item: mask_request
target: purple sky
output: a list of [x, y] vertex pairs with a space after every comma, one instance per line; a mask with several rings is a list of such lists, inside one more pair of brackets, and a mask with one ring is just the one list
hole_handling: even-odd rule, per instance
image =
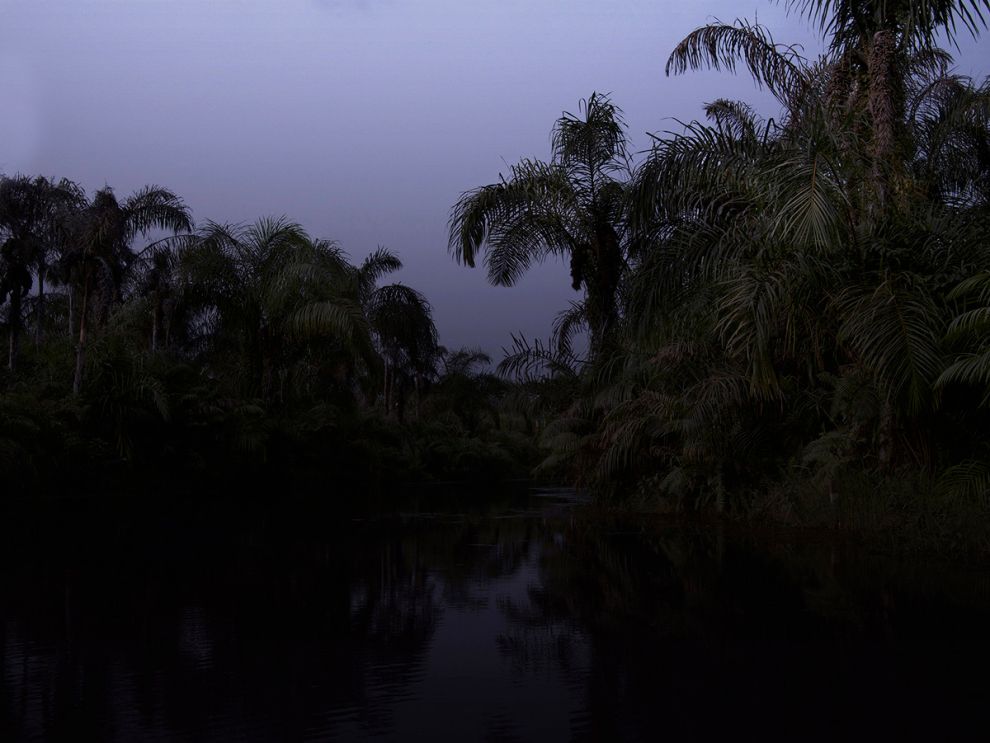
[[[818, 46], [806, 23], [765, 0], [268, 0], [1, 0], [0, 23], [0, 172], [66, 176], [91, 190], [109, 183], [122, 195], [151, 182], [181, 193], [199, 220], [250, 221], [260, 216], [285, 214], [303, 224], [312, 235], [338, 240], [355, 260], [382, 244], [398, 252], [406, 266], [399, 278], [424, 292], [433, 304], [442, 342], [449, 346], [480, 345], [496, 355], [514, 330], [545, 338], [555, 313], [574, 297], [562, 264], [536, 269], [514, 288], [487, 287], [482, 269], [460, 268], [446, 254], [446, 226], [450, 208], [462, 191], [491, 182], [522, 156], [547, 158], [553, 120], [594, 91], [609, 92], [625, 112], [634, 149], [648, 147], [647, 133], [679, 128], [675, 120], [699, 117], [702, 103], [721, 96], [744, 98], [767, 110], [767, 99], [744, 77], [695, 72], [673, 80], [662, 76], [667, 54], [684, 35], [710, 19], [759, 18], [780, 41], [804, 43], [810, 55]], [[960, 71], [980, 77], [989, 70], [988, 44], [963, 39]]]

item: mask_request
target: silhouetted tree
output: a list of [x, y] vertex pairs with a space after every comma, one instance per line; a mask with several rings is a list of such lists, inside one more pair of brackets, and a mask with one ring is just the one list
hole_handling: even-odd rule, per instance
[[148, 235], [155, 229], [174, 232], [188, 231], [193, 227], [190, 213], [180, 198], [170, 191], [156, 186], [150, 186], [139, 190], [122, 202], [117, 199], [112, 189], [108, 187], [97, 192], [90, 203], [78, 216], [74, 227], [73, 240], [63, 260], [62, 269], [80, 298], [73, 393], [79, 394], [82, 384], [88, 331], [92, 320], [103, 321], [113, 303], [119, 300], [126, 271], [134, 259], [132, 241], [139, 235]]
[[557, 121], [552, 134], [553, 156], [550, 162], [525, 160], [514, 166], [508, 178], [463, 194], [453, 210], [450, 222], [449, 249], [457, 260], [471, 266], [483, 250], [490, 283], [511, 287], [532, 264], [553, 255], [569, 258], [573, 288], [585, 291], [584, 309], [591, 332], [593, 349], [600, 348], [619, 320], [618, 291], [627, 266], [626, 181], [619, 176], [628, 174], [627, 141], [621, 113], [606, 96], [595, 93], [582, 103], [580, 117], [565, 112]]
[[8, 316], [9, 347], [8, 352], [8, 368], [13, 371], [16, 364], [19, 340], [24, 325], [23, 304], [35, 280], [38, 292], [35, 314], [35, 342], [40, 343], [44, 317], [45, 283], [52, 261], [65, 244], [66, 226], [72, 213], [83, 205], [84, 196], [78, 186], [65, 179], [55, 182], [43, 177], [17, 176], [0, 180], [0, 304], [9, 299]]

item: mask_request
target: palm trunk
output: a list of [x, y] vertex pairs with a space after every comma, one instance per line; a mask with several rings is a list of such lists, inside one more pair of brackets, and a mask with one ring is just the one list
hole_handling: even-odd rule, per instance
[[20, 287], [15, 287], [10, 295], [9, 330], [8, 369], [12, 374], [15, 370], [19, 343], [19, 339], [21, 320], [21, 291]]
[[158, 339], [159, 311], [159, 306], [156, 298], [153, 309], [153, 316], [152, 318], [153, 322], [151, 336], [151, 350], [153, 353], [157, 351]]
[[599, 355], [608, 343], [618, 321], [618, 312], [616, 304], [617, 293], [623, 266], [623, 257], [618, 235], [610, 224], [604, 223], [595, 229], [593, 274], [588, 278], [587, 287], [590, 308], [593, 316], [593, 324], [591, 336], [592, 355]]
[[717, 514], [720, 516], [724, 515], [726, 506], [726, 494], [723, 474], [720, 466], [716, 479], [716, 494], [715, 505]]
[[273, 394], [273, 364], [268, 354], [264, 354], [262, 358], [262, 366], [261, 389], [262, 399], [269, 403], [272, 400]]
[[420, 376], [418, 372], [414, 376], [415, 404], [414, 412], [417, 422], [420, 418], [421, 393]]
[[45, 273], [43, 269], [39, 269], [38, 274], [39, 291], [37, 299], [37, 305], [35, 325], [34, 341], [36, 349], [40, 347], [43, 335], [45, 292]]
[[86, 317], [88, 297], [89, 281], [89, 272], [87, 271], [85, 275], [82, 300], [80, 309], [79, 330], [78, 340], [76, 348], [76, 359], [73, 383], [73, 395], [77, 396], [80, 394], [83, 377], [83, 370], [85, 358], [85, 352], [87, 336]]
[[264, 326], [261, 330], [259, 336], [260, 345], [259, 350], [260, 354], [261, 376], [261, 394], [262, 398], [266, 403], [271, 401], [273, 397], [274, 378], [275, 358], [268, 326]]
[[384, 361], [384, 371], [383, 394], [383, 407], [385, 416], [387, 417], [389, 413], [389, 388], [388, 384], [389, 378], [389, 364], [387, 358]]
[[897, 43], [894, 33], [888, 29], [874, 34], [869, 51], [868, 64], [869, 81], [868, 106], [872, 122], [871, 152], [873, 185], [878, 209], [882, 214], [888, 200], [892, 171], [897, 170], [896, 152], [897, 126], [901, 117], [902, 99], [901, 82], [896, 69], [897, 55]]
[[8, 364], [8, 369], [12, 374], [15, 370], [18, 343], [17, 338], [17, 334], [13, 327], [11, 327], [9, 335]]
[[878, 435], [878, 457], [881, 470], [886, 473], [890, 472], [894, 459], [896, 440], [896, 421], [893, 406], [889, 400], [883, 403], [880, 415]]

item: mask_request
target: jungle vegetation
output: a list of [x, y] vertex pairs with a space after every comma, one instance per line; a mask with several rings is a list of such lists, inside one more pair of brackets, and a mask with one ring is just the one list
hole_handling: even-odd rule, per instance
[[442, 349], [425, 296], [388, 278], [402, 263], [384, 247], [355, 263], [333, 242], [314, 238], [288, 219], [263, 219], [251, 225], [195, 224], [180, 196], [153, 185], [121, 199], [108, 187], [90, 196], [69, 181], [12, 175], [0, 183], [0, 309], [8, 351], [0, 388], [0, 468], [7, 483], [32, 483], [57, 470], [74, 479], [98, 463], [202, 473], [304, 463], [364, 477], [461, 478], [534, 472], [652, 507], [772, 518], [804, 524], [908, 524], [920, 531], [949, 534], [987, 520], [990, 476], [990, 84], [957, 74], [950, 51], [960, 34], [979, 35], [990, 18], [990, 0], [780, 0], [820, 30], [825, 50], [815, 59], [747, 20], [699, 26], [670, 53], [665, 74], [680, 75], [707, 68], [748, 74], [780, 107], [769, 118], [742, 100], [705, 103], [704, 118], [654, 137], [648, 153], [632, 153], [621, 111], [608, 95], [594, 93], [554, 123], [550, 160], [521, 160], [499, 182], [464, 192], [450, 214], [449, 252], [468, 267], [482, 260], [491, 284], [510, 286], [539, 260], [565, 259], [578, 299], [561, 313], [547, 341], [517, 337], [492, 374], [482, 351]]
[[107, 187], [88, 197], [77, 184], [40, 177], [14, 176], [0, 179], [0, 284], [6, 352], [0, 383], [0, 467], [4, 492], [21, 494], [69, 483], [99, 491], [107, 478], [188, 478], [224, 481], [233, 476], [254, 478], [267, 471], [340, 488], [372, 482], [525, 476], [533, 453], [524, 418], [501, 403], [510, 386], [486, 371], [487, 356], [470, 348], [451, 352], [439, 345], [429, 303], [417, 290], [387, 279], [403, 265], [394, 253], [382, 247], [354, 263], [336, 243], [314, 238], [290, 219], [262, 219], [250, 225], [194, 224], [188, 206], [169, 190], [152, 185], [122, 199]]
[[[954, 534], [987, 521], [990, 485], [990, 80], [975, 81], [955, 72], [950, 51], [959, 34], [979, 35], [990, 14], [987, 0], [784, 0], [791, 11], [806, 16], [823, 35], [824, 53], [810, 60], [799, 47], [778, 43], [767, 28], [744, 20], [700, 26], [674, 48], [665, 66], [668, 76], [708, 69], [747, 73], [775, 98], [780, 110], [766, 118], [742, 100], [707, 102], [703, 119], [654, 137], [651, 150], [631, 164], [621, 111], [607, 96], [595, 93], [555, 123], [550, 162], [521, 161], [502, 181], [464, 193], [451, 214], [449, 247], [452, 257], [470, 266], [482, 255], [492, 284], [510, 285], [534, 262], [556, 255], [568, 260], [582, 299], [561, 315], [549, 341], [519, 339], [499, 367], [553, 411], [540, 437], [547, 456], [542, 467], [563, 473], [601, 494], [631, 497], [663, 508], [768, 517], [806, 524], [909, 525], [920, 531]], [[590, 330], [590, 352], [574, 354], [573, 331]]]

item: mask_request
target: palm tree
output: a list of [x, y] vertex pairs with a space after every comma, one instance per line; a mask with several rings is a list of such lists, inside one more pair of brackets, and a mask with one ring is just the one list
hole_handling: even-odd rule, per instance
[[180, 297], [178, 282], [178, 252], [169, 240], [164, 240], [146, 248], [138, 257], [142, 265], [137, 281], [136, 290], [139, 296], [146, 298], [151, 306], [150, 351], [157, 352], [162, 344], [160, 339], [161, 331], [165, 331], [164, 346], [168, 348], [173, 315]]
[[983, 13], [990, 10], [989, 0], [782, 0], [786, 5], [811, 18], [825, 35], [831, 37], [831, 46], [834, 51], [854, 49], [881, 33], [893, 32], [904, 47], [914, 49], [929, 49], [934, 47], [939, 34], [944, 34], [951, 44], [960, 27], [976, 36], [986, 22]]
[[621, 112], [606, 95], [594, 94], [581, 104], [581, 116], [565, 113], [555, 123], [552, 136], [552, 161], [523, 160], [512, 168], [510, 177], [463, 194], [453, 209], [449, 227], [449, 249], [457, 261], [474, 267], [477, 256], [484, 250], [489, 283], [511, 287], [533, 263], [554, 255], [569, 258], [572, 286], [586, 293], [585, 307], [594, 349], [600, 349], [619, 320], [618, 290], [627, 268], [628, 250], [625, 211], [626, 181], [619, 176], [628, 173], [627, 142]]
[[941, 35], [952, 43], [961, 28], [975, 36], [986, 23], [984, 12], [990, 12], [990, 0], [780, 0], [811, 19], [828, 39], [828, 53], [816, 70], [808, 70], [796, 48], [776, 45], [764, 27], [739, 20], [736, 24], [713, 23], [699, 28], [678, 44], [667, 63], [667, 75], [707, 66], [733, 71], [741, 61], [758, 82], [786, 101], [789, 113], [793, 114], [816, 79], [806, 74], [813, 71], [818, 80], [826, 80], [825, 92], [830, 103], [845, 114], [844, 128], [862, 139], [859, 153], [869, 175], [871, 212], [884, 208], [891, 191], [905, 190], [898, 187], [912, 145], [905, 116], [913, 76], [943, 69], [950, 56], [936, 45]]
[[432, 418], [448, 413], [452, 414], [464, 432], [475, 436], [484, 424], [499, 425], [498, 403], [504, 395], [507, 386], [505, 382], [487, 369], [492, 359], [479, 348], [461, 348], [453, 351], [440, 347], [438, 351], [439, 361], [438, 378], [428, 401]]
[[[919, 201], [917, 185], [908, 178], [920, 138], [905, 136], [912, 129], [905, 102], [917, 109], [932, 92], [948, 87], [947, 55], [934, 47], [934, 34], [958, 21], [975, 32], [983, 3], [825, 2], [794, 2], [832, 35], [829, 55], [810, 66], [793, 48], [778, 46], [764, 29], [743, 22], [707, 25], [689, 35], [670, 55], [668, 73], [706, 66], [733, 68], [740, 61], [775, 93], [786, 109], [781, 124], [768, 124], [759, 138], [752, 117], [740, 116], [742, 105], [711, 104], [714, 130], [696, 126], [684, 136], [660, 143], [643, 177], [664, 194], [696, 246], [704, 244], [705, 270], [720, 272], [717, 328], [729, 346], [749, 356], [754, 376], [772, 383], [774, 354], [793, 349], [796, 341], [837, 336], [845, 351], [872, 370], [888, 398], [901, 397], [917, 412], [938, 371], [938, 340], [945, 317], [937, 299], [937, 267], [951, 250], [958, 265], [979, 265], [979, 258], [953, 233], [952, 206]], [[897, 43], [896, 57], [878, 62], [876, 46], [888, 32]], [[660, 207], [657, 191], [647, 191], [646, 201]], [[896, 205], [887, 202], [892, 188], [899, 194]], [[826, 349], [819, 347], [805, 350], [820, 358]], [[855, 63], [857, 79], [851, 82], [849, 65]], [[933, 218], [932, 206], [948, 210]], [[800, 308], [812, 310], [803, 317], [793, 315]]]
[[912, 83], [908, 100], [907, 126], [915, 148], [910, 167], [912, 176], [925, 190], [929, 198], [967, 210], [970, 215], [976, 215], [990, 203], [990, 135], [987, 124], [990, 119], [990, 77], [978, 86], [969, 78], [951, 73], [947, 64]]
[[74, 229], [74, 239], [62, 262], [63, 271], [69, 278], [80, 298], [73, 394], [79, 394], [82, 385], [87, 339], [91, 313], [97, 321], [105, 320], [111, 305], [119, 300], [126, 273], [134, 258], [131, 243], [139, 235], [148, 235], [155, 229], [173, 232], [188, 231], [193, 227], [189, 211], [180, 198], [170, 191], [156, 186], [147, 186], [120, 202], [110, 187], [97, 191], [87, 208], [80, 213]]
[[[793, 4], [821, 22], [820, 8], [873, 9], [887, 26], [852, 35], [845, 20], [823, 25], [834, 37], [827, 55], [810, 62], [794, 47], [777, 44], [765, 28], [745, 22], [708, 24], [689, 35], [669, 56], [668, 75], [698, 68], [746, 69], [781, 102], [781, 115], [765, 121], [743, 102], [720, 100], [706, 105], [707, 121], [688, 124], [683, 133], [659, 137], [630, 190], [629, 243], [636, 246], [634, 266], [625, 287], [621, 349], [607, 364], [595, 364], [595, 384], [553, 430], [560, 445], [588, 461], [597, 457], [599, 482], [660, 471], [656, 484], [663, 491], [709, 493], [721, 507], [728, 486], [760, 471], [749, 463], [772, 460], [812, 461], [810, 450], [828, 445], [846, 462], [866, 459], [885, 471], [907, 460], [932, 466], [933, 386], [945, 364], [941, 341], [950, 317], [948, 289], [990, 263], [990, 247], [985, 238], [987, 100], [983, 91], [951, 73], [951, 57], [934, 46], [933, 35], [955, 20], [975, 33], [983, 5], [948, 4], [946, 12], [931, 10], [937, 3], [804, 3]], [[895, 23], [896, 56], [882, 63], [883, 31]], [[965, 356], [953, 373], [962, 377], [978, 364]], [[598, 434], [592, 441], [584, 435], [591, 424]]]
[[77, 185], [64, 179], [56, 182], [43, 177], [31, 178], [24, 176], [0, 179], [0, 235], [4, 236], [0, 252], [0, 303], [10, 298], [8, 313], [9, 336], [8, 367], [13, 372], [16, 362], [19, 339], [23, 326], [22, 305], [36, 278], [38, 287], [35, 317], [35, 342], [40, 342], [44, 317], [45, 281], [53, 257], [64, 243], [66, 224], [70, 214], [81, 207], [84, 196]]
[[277, 395], [284, 399], [284, 386], [293, 364], [304, 362], [317, 341], [324, 341], [324, 354], [336, 355], [349, 365], [355, 355], [370, 356], [371, 348], [366, 318], [354, 287], [353, 270], [338, 246], [330, 241], [311, 239], [299, 224], [283, 219], [261, 219], [251, 226], [206, 224], [180, 248], [179, 259], [183, 296], [191, 311], [190, 318], [208, 351], [209, 364], [217, 374], [223, 364], [233, 363], [232, 373], [244, 376], [246, 390], [268, 401]]
[[412, 385], [418, 407], [424, 381], [434, 373], [437, 357], [437, 334], [429, 303], [421, 293], [400, 283], [378, 286], [379, 279], [402, 268], [402, 264], [398, 257], [387, 249], [380, 247], [369, 255], [355, 271], [355, 282], [358, 295], [379, 353], [384, 363], [381, 396], [386, 416], [397, 403], [401, 414], [404, 404], [403, 383]]

